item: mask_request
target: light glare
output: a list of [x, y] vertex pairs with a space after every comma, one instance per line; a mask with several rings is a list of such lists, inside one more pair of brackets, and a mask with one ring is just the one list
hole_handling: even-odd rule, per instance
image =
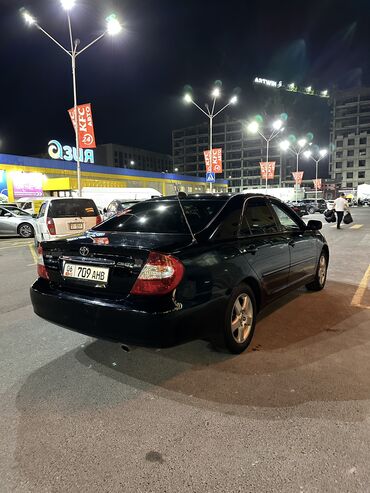
[[221, 93], [220, 94], [220, 90], [217, 86], [212, 92], [212, 96], [215, 98], [218, 98], [219, 97]]
[[305, 158], [310, 158], [312, 154], [311, 151], [308, 150], [303, 153], [303, 154]]
[[230, 103], [232, 104], [236, 104], [238, 100], [237, 96], [235, 95], [230, 99]]
[[188, 93], [184, 95], [184, 100], [186, 103], [190, 103], [192, 102], [192, 98], [190, 94], [188, 94]]
[[280, 130], [283, 124], [282, 120], [279, 119], [274, 122], [273, 123], [273, 128], [276, 130]]
[[22, 12], [22, 15], [25, 21], [28, 25], [32, 25], [36, 23], [36, 19], [26, 10], [24, 9], [20, 12]]
[[107, 33], [112, 36], [116, 35], [120, 33], [122, 29], [122, 27], [118, 20], [117, 16], [114, 14], [112, 14], [106, 18], [107, 26]]
[[319, 152], [319, 153], [321, 157], [325, 157], [326, 156], [328, 152], [327, 149], [321, 149]]
[[299, 140], [298, 141], [298, 145], [302, 148], [307, 144], [307, 140], [305, 139], [301, 139]]
[[288, 150], [290, 146], [290, 142], [287, 140], [285, 140], [280, 143], [280, 148], [284, 151]]
[[258, 132], [259, 128], [259, 125], [255, 120], [248, 125], [247, 129], [249, 132], [254, 134]]
[[61, 0], [61, 4], [64, 9], [68, 11], [72, 9], [75, 5], [75, 0]]

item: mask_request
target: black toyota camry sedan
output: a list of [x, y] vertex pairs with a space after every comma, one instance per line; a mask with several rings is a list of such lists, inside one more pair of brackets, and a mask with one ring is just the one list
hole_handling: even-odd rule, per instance
[[58, 241], [42, 242], [39, 248], [38, 278], [31, 288], [31, 297], [35, 313], [51, 322], [88, 335], [137, 345], [168, 346], [196, 338], [210, 338], [234, 353], [239, 353], [246, 349], [252, 339], [258, 312], [270, 302], [303, 284], [310, 290], [321, 290], [325, 285], [329, 254], [327, 243], [320, 232], [321, 221], [309, 221], [307, 225], [285, 204], [273, 197], [247, 194], [229, 195], [212, 194], [187, 196], [180, 192], [178, 196], [156, 198], [137, 204], [79, 236]]

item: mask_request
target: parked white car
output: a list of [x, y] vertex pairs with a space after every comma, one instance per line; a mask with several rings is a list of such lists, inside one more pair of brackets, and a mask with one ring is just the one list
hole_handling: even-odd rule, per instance
[[100, 223], [102, 219], [95, 203], [92, 199], [71, 197], [67, 198], [52, 198], [44, 202], [41, 206], [36, 221], [36, 226], [35, 243], [37, 244], [42, 241], [46, 241], [59, 239], [83, 232]]

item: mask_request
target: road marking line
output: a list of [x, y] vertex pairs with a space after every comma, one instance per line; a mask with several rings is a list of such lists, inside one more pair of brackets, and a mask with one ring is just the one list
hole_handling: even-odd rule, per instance
[[34, 249], [33, 245], [30, 244], [28, 245], [32, 256], [35, 262], [36, 265], [38, 261], [38, 259]]
[[9, 246], [5, 247], [0, 247], [0, 250], [8, 249], [13, 248], [23, 248], [28, 245], [29, 246], [30, 246], [29, 242], [28, 244], [18, 245]]
[[351, 306], [355, 306], [363, 308], [370, 308], [366, 305], [362, 305], [361, 302], [367, 288], [369, 280], [370, 280], [370, 265], [369, 265], [353, 297], [351, 302]]
[[357, 224], [349, 227], [351, 228], [349, 229], [359, 229], [363, 227], [363, 224]]

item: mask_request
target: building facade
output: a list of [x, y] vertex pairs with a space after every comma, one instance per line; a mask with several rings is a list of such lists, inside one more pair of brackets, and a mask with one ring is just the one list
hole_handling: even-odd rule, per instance
[[[18, 197], [61, 196], [70, 196], [77, 188], [76, 163], [57, 159], [45, 159], [5, 154], [0, 154], [0, 202], [13, 201]], [[82, 187], [107, 187], [114, 188], [137, 187], [154, 188], [164, 195], [173, 195], [179, 190], [189, 193], [205, 193], [208, 188], [204, 178], [195, 177], [169, 173], [158, 173], [139, 170], [102, 166], [93, 164], [81, 163], [81, 181]], [[227, 191], [227, 182], [219, 180], [214, 185], [214, 190], [221, 193]]]
[[366, 183], [370, 184], [370, 88], [356, 88], [356, 89], [345, 91], [339, 91], [333, 94], [332, 107], [331, 144], [333, 151], [331, 154], [329, 168], [332, 179], [339, 184], [343, 190], [352, 190], [356, 189], [358, 185]]
[[[223, 173], [216, 176], [227, 180], [229, 185], [229, 191], [238, 192], [247, 188], [265, 187], [265, 181], [261, 180], [260, 169], [260, 162], [266, 160], [266, 141], [258, 135], [249, 135], [245, 128], [245, 123], [239, 120], [226, 119], [213, 124], [213, 148], [222, 148], [223, 162]], [[205, 165], [203, 152], [209, 148], [209, 123], [205, 123], [182, 129], [174, 130], [172, 135], [173, 151], [173, 160], [174, 166], [182, 175], [205, 177]], [[293, 160], [287, 156], [283, 156], [278, 145], [281, 139], [277, 138], [270, 142], [269, 161], [276, 161], [275, 175], [274, 179], [268, 181], [268, 186], [282, 186], [289, 170], [289, 166], [293, 167]]]
[[169, 155], [160, 153], [123, 145], [109, 143], [97, 146], [95, 153], [96, 164], [121, 168], [129, 168], [154, 172], [173, 172], [172, 157]]

